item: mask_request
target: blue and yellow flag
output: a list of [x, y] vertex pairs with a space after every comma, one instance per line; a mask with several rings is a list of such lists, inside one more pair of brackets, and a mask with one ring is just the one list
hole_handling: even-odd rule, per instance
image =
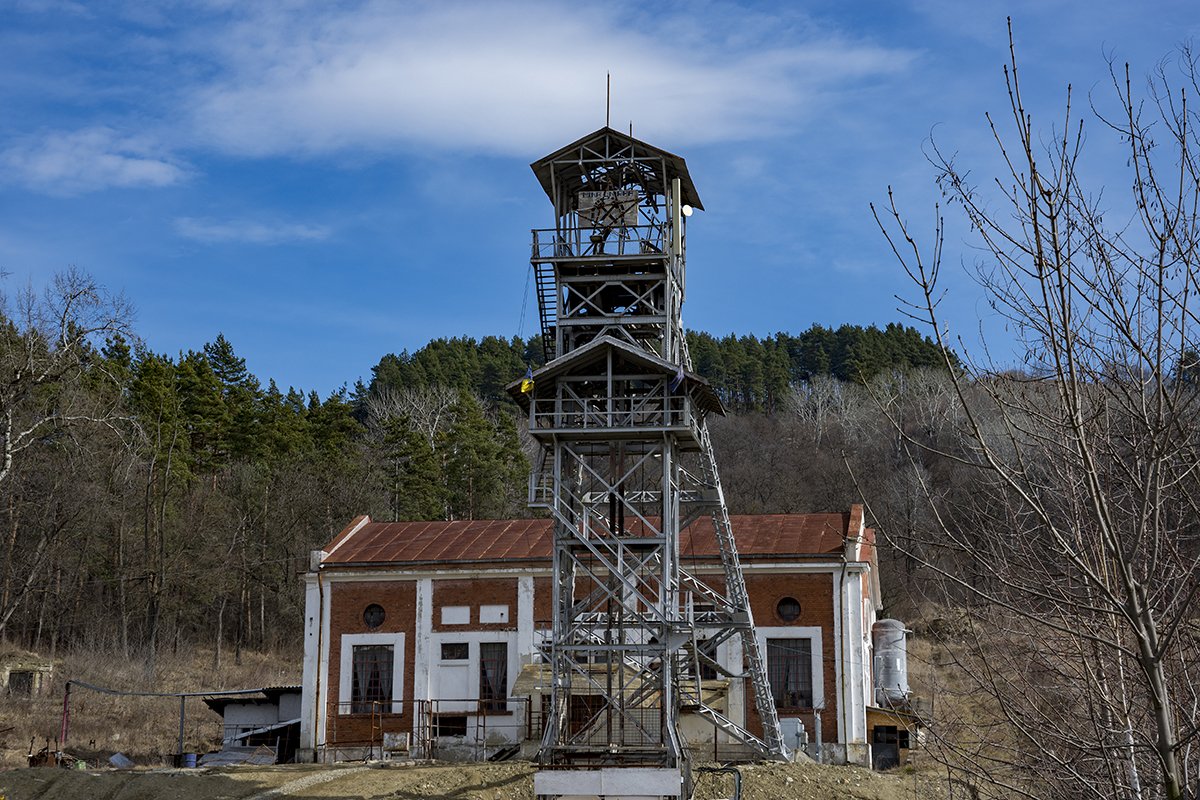
[[531, 367], [527, 367], [527, 370], [521, 382], [520, 391], [527, 394], [532, 392], [534, 388], [534, 381]]

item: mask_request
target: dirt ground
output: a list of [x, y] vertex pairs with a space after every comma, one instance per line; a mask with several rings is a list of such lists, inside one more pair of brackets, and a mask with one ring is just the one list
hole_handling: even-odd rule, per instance
[[[505, 800], [509, 798], [532, 798], [533, 765], [524, 761], [499, 764], [349, 764], [333, 766], [299, 765], [205, 769], [72, 770], [51, 768], [22, 769], [0, 772], [0, 798], [7, 800], [171, 800], [178, 797], [199, 800], [272, 800], [288, 798], [431, 800]], [[865, 769], [802, 764], [742, 765], [742, 800], [908, 800], [938, 796], [936, 777], [906, 770], [881, 775]], [[732, 777], [698, 774], [695, 800], [732, 797]]]

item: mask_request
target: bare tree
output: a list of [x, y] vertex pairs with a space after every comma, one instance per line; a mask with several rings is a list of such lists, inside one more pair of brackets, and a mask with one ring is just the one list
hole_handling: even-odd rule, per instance
[[[41, 295], [28, 287], [11, 303], [0, 293], [0, 488], [8, 485], [22, 459], [34, 448], [63, 444], [77, 425], [114, 424], [120, 415], [118, 392], [96, 392], [99, 366], [96, 346], [104, 337], [127, 333], [131, 311], [122, 298], [110, 296], [89, 276], [74, 268], [56, 275]], [[65, 523], [51, 523], [50, 508], [43, 515], [45, 524], [37, 525], [24, 537], [11, 493], [7, 501], [8, 517], [0, 575], [0, 634], [49, 561], [55, 541], [65, 529]], [[27, 557], [18, 561], [15, 552], [20, 541]]]
[[814, 445], [819, 449], [829, 431], [838, 426], [848, 431], [852, 422], [852, 411], [862, 411], [863, 393], [858, 385], [841, 381], [829, 375], [815, 375], [808, 380], [796, 385], [788, 397], [788, 407], [806, 427], [812, 431]]
[[0, 313], [3, 317], [0, 344], [0, 484], [10, 475], [16, 458], [28, 448], [44, 441], [49, 431], [80, 422], [103, 423], [113, 420], [115, 410], [86, 407], [86, 402], [79, 402], [85, 393], [79, 391], [88, 365], [94, 363], [95, 346], [108, 336], [127, 333], [132, 310], [122, 297], [110, 295], [84, 272], [72, 268], [55, 276], [40, 296], [31, 286], [20, 293], [12, 307], [0, 294]]
[[458, 391], [440, 384], [419, 388], [407, 387], [396, 389], [389, 386], [382, 386], [370, 392], [366, 399], [366, 409], [369, 423], [376, 432], [389, 421], [401, 419], [427, 439], [431, 449], [436, 450], [439, 444], [438, 438], [451, 424], [452, 410], [459, 397]]
[[[1200, 784], [1196, 687], [1200, 677], [1200, 387], [1196, 383], [1197, 321], [1192, 302], [1200, 275], [1200, 148], [1188, 95], [1197, 91], [1197, 62], [1189, 52], [1181, 57], [1183, 89], [1161, 68], [1149, 81], [1144, 97], [1135, 94], [1128, 66], [1109, 65], [1116, 113], [1104, 113], [1093, 99], [1088, 124], [1076, 116], [1069, 88], [1060, 126], [1043, 142], [1022, 97], [1010, 27], [1010, 62], [1005, 70], [1011, 131], [989, 115], [988, 122], [1006, 171], [988, 188], [971, 184], [967, 171], [935, 146], [931, 154], [947, 201], [961, 211], [980, 245], [979, 277], [991, 303], [1017, 333], [1026, 358], [1020, 370], [997, 368], [989, 359], [965, 357], [962, 371], [949, 370], [962, 412], [958, 445], [907, 435], [909, 446], [933, 449], [974, 472], [976, 489], [948, 504], [923, 482], [933, 513], [926, 547], [914, 555], [977, 606], [970, 624], [974, 655], [963, 681], [986, 700], [977, 701], [975, 724], [941, 740], [980, 796], [1192, 798]], [[944, 230], [941, 214], [928, 250], [917, 243], [889, 190], [889, 204], [872, 212], [920, 295], [909, 310], [932, 329], [949, 360], [951, 340], [939, 312]], [[1089, 185], [1084, 132], [1114, 135], [1126, 148], [1131, 193], [1120, 202]]]

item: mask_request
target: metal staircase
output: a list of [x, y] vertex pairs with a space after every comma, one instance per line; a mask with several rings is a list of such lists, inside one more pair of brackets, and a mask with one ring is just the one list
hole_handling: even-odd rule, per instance
[[538, 303], [543, 349], [546, 363], [550, 363], [556, 356], [556, 326], [558, 303], [558, 291], [554, 264], [536, 260], [533, 264]]
[[732, 736], [760, 753], [773, 754], [773, 749], [772, 745], [758, 738], [717, 711], [700, 703], [693, 712], [707, 720], [718, 729]]

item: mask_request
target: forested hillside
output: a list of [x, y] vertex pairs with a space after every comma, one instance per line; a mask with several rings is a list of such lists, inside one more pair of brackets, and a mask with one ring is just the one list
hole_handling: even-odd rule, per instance
[[[688, 331], [689, 350], [695, 370], [713, 384], [728, 409], [735, 411], [774, 411], [794, 386], [823, 375], [846, 382], [865, 383], [882, 372], [903, 371], [921, 367], [944, 368], [940, 348], [914, 328], [892, 323], [883, 328], [845, 325], [833, 330], [816, 324], [798, 335], [781, 332], [761, 339], [752, 335], [717, 337], [705, 332]], [[527, 366], [538, 367], [543, 363], [541, 336], [534, 336], [527, 340], [486, 337], [478, 342], [470, 338], [436, 339], [414, 353], [386, 354], [374, 369], [370, 387], [357, 386], [356, 396], [381, 385], [394, 388], [440, 386], [471, 392], [490, 402], [507, 402], [503, 387], [521, 375]]]
[[[524, 515], [528, 444], [504, 387], [539, 362], [540, 340], [441, 338], [412, 353], [384, 355], [367, 381], [325, 397], [250, 374], [234, 345], [221, 334], [187, 352], [166, 355], [139, 341], [122, 306], [83, 276], [74, 272], [34, 305], [42, 313], [7, 316], [0, 364], [7, 393], [1, 398], [13, 424], [2, 431], [7, 464], [0, 472], [4, 554], [0, 564], [0, 632], [8, 641], [45, 652], [80, 644], [144, 658], [151, 669], [157, 652], [184, 642], [217, 645], [217, 659], [294, 642], [301, 620], [299, 573], [306, 568], [307, 555], [358, 513], [392, 519], [458, 519]], [[842, 508], [859, 497], [840, 454], [858, 453], [875, 468], [888, 451], [886, 424], [868, 396], [867, 386], [904, 382], [929, 394], [938, 349], [911, 329], [892, 325], [883, 330], [848, 326], [764, 338], [688, 334], [695, 367], [712, 382], [733, 413], [713, 428], [734, 512], [805, 511]]]

